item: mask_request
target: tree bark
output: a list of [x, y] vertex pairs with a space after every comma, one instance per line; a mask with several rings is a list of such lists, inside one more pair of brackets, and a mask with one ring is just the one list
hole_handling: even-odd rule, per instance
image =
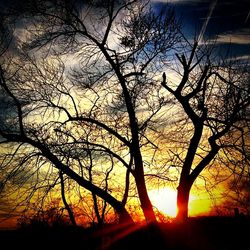
[[180, 182], [177, 193], [177, 215], [176, 217], [177, 221], [181, 222], [186, 220], [188, 217], [188, 208], [191, 186], [186, 179], [185, 181]]
[[149, 198], [145, 181], [144, 172], [142, 167], [140, 168], [137, 167], [135, 174], [135, 180], [139, 197], [139, 198], [145, 219], [146, 219], [147, 223], [156, 222], [156, 218], [153, 209], [152, 204]]

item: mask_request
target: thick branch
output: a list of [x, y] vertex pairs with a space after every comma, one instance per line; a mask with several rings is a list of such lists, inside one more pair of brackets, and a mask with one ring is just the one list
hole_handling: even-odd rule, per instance
[[218, 152], [220, 148], [215, 142], [214, 140], [210, 140], [211, 149], [209, 153], [204, 157], [194, 169], [190, 175], [190, 179], [191, 183], [193, 183], [203, 170], [214, 158]]

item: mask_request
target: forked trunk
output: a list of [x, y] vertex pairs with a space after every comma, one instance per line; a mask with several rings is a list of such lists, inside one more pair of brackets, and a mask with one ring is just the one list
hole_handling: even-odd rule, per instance
[[132, 225], [134, 224], [134, 222], [132, 218], [128, 212], [125, 208], [126, 207], [120, 207], [122, 208], [118, 211], [116, 212], [118, 212], [119, 220], [119, 224], [123, 224]]

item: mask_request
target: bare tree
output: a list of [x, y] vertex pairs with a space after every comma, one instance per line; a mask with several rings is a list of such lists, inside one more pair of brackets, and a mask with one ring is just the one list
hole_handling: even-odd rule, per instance
[[[179, 220], [188, 217], [188, 204], [190, 191], [194, 183], [207, 167], [222, 165], [239, 175], [247, 174], [249, 163], [249, 146], [247, 136], [249, 132], [249, 66], [217, 57], [213, 45], [191, 43], [181, 37], [180, 28], [172, 10], [163, 10], [156, 14], [146, 1], [89, 1], [83, 4], [79, 1], [53, 0], [42, 1], [36, 0], [25, 3], [14, 13], [23, 31], [15, 34], [16, 52], [4, 54], [5, 62], [1, 62], [1, 72], [0, 84], [5, 113], [1, 114], [0, 136], [2, 145], [13, 145], [13, 150], [8, 156], [4, 155], [2, 165], [7, 181], [24, 170], [16, 164], [14, 168], [12, 162], [18, 159], [24, 163], [19, 166], [30, 166], [30, 160], [36, 159], [34, 174], [42, 167], [52, 166], [57, 169], [56, 174], [51, 172], [51, 183], [58, 177], [58, 171], [85, 189], [91, 192], [97, 221], [103, 222], [106, 204], [110, 204], [123, 219], [132, 221], [125, 207], [129, 196], [130, 175], [135, 182], [140, 203], [146, 220], [150, 222], [156, 220], [152, 205], [148, 195], [145, 175], [150, 177], [160, 177], [151, 164], [147, 169], [146, 161], [153, 162], [160, 138], [156, 134], [167, 124], [171, 124], [173, 128], [166, 127], [169, 142], [179, 136], [174, 146], [180, 143], [176, 149], [167, 151], [168, 163], [180, 172], [177, 203]], [[119, 190], [114, 180], [118, 173], [122, 173], [120, 179], [124, 187], [114, 195], [113, 190]], [[168, 71], [160, 75], [167, 68], [177, 76], [172, 82]], [[98, 206], [100, 197], [103, 201], [103, 207]], [[163, 181], [169, 180], [168, 176], [161, 176]]]
[[[200, 45], [196, 41], [192, 44], [188, 44], [182, 54], [176, 54], [177, 61], [176, 68], [180, 76], [180, 80], [178, 84], [169, 82], [164, 72], [162, 78], [163, 78], [162, 85], [176, 100], [176, 104], [181, 106], [183, 111], [184, 123], [187, 129], [182, 126], [183, 122], [179, 122], [180, 127], [186, 131], [185, 138], [188, 141], [182, 141], [183, 152], [175, 152], [173, 158], [180, 169], [180, 176], [178, 190], [177, 201], [178, 211], [177, 218], [182, 220], [188, 217], [188, 204], [190, 191], [193, 184], [197, 178], [201, 175], [202, 171], [210, 166], [217, 168], [224, 166], [232, 170], [234, 174], [245, 175], [249, 174], [249, 138], [246, 138], [249, 134], [249, 67], [248, 63], [244, 63], [219, 57], [214, 44]], [[178, 123], [176, 125], [178, 129]]]
[[[12, 130], [1, 127], [0, 134], [5, 139], [4, 143], [13, 143], [29, 145], [42, 158], [57, 168], [65, 175], [74, 180], [80, 185], [92, 192], [94, 200], [97, 195], [110, 204], [119, 214], [124, 213], [126, 218], [130, 217], [124, 207], [128, 196], [129, 174], [133, 176], [136, 184], [142, 210], [147, 221], [156, 221], [152, 206], [148, 196], [144, 173], [144, 166], [142, 150], [145, 145], [155, 148], [155, 144], [149, 139], [147, 132], [156, 115], [167, 102], [160, 92], [161, 88], [154, 79], [154, 75], [171, 57], [171, 53], [180, 39], [178, 32], [180, 26], [175, 20], [173, 11], [154, 14], [149, 5], [141, 1], [94, 1], [82, 4], [72, 1], [65, 1], [33, 1], [26, 5], [20, 6], [17, 14], [21, 14], [23, 24], [27, 26], [26, 48], [31, 51], [31, 58], [35, 56], [34, 48], [40, 48], [36, 61], [32, 60], [24, 66], [20, 67], [20, 60], [15, 66], [12, 62], [11, 70], [7, 67], [1, 69], [1, 89], [10, 100], [11, 104], [14, 108], [14, 116], [12, 120], [15, 124]], [[92, 152], [101, 152], [115, 161], [116, 165], [121, 165], [126, 168], [126, 183], [123, 197], [121, 202], [114, 198], [109, 192], [93, 179], [92, 172], [88, 178], [80, 174], [82, 170], [81, 161], [85, 158], [89, 147]], [[72, 65], [63, 63], [66, 55], [74, 60], [75, 68], [71, 70]], [[91, 126], [95, 128], [87, 140], [85, 136]], [[44, 114], [40, 118], [35, 121], [34, 116]], [[65, 154], [70, 158], [70, 162], [65, 162]], [[53, 61], [53, 56], [61, 58]], [[109, 178], [106, 171], [105, 180]], [[96, 167], [98, 161], [96, 153]]]

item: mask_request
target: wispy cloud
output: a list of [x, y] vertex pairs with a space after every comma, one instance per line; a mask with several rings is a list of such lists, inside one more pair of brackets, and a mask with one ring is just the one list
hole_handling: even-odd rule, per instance
[[193, 4], [204, 2], [209, 2], [209, 0], [151, 0], [151, 2], [164, 3], [171, 3], [176, 4], [191, 3], [195, 3]]
[[236, 44], [245, 45], [250, 44], [250, 29], [246, 28], [238, 31], [225, 33], [217, 35], [216, 39], [211, 40], [214, 41], [216, 41], [218, 43], [227, 43]]
[[250, 55], [242, 55], [244, 56], [239, 56], [231, 58], [228, 58], [228, 61], [242, 61], [240, 62], [249, 61], [250, 59]]

